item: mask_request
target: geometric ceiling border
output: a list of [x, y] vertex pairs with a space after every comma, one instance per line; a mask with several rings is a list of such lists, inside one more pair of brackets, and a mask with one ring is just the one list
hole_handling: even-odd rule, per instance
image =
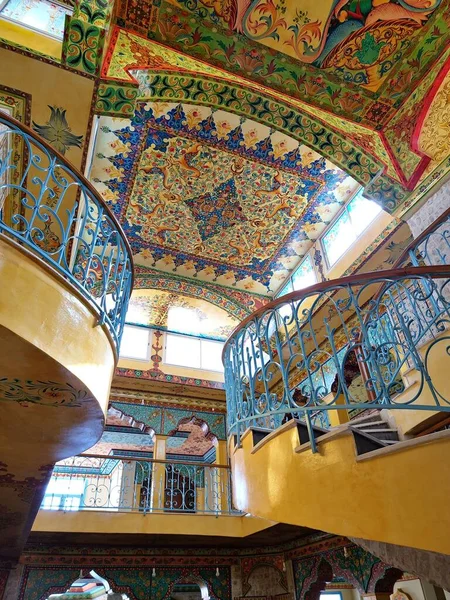
[[[146, 88], [150, 92], [144, 96], [146, 101], [179, 102], [206, 106], [227, 111], [259, 122], [270, 128], [286, 134], [312, 149], [331, 162], [342, 169], [365, 187], [365, 194], [381, 204], [386, 211], [391, 212], [399, 209], [406, 195], [406, 191], [401, 184], [385, 174], [387, 164], [370, 154], [370, 148], [362, 147], [361, 139], [348, 133], [345, 134], [331, 127], [326, 123], [306, 113], [302, 113], [298, 107], [294, 107], [256, 91], [203, 75], [164, 71], [153, 71], [148, 73]], [[380, 132], [368, 131], [369, 135], [379, 137]], [[139, 94], [139, 100], [144, 100]]]
[[153, 289], [174, 292], [190, 297], [204, 300], [224, 310], [232, 316], [242, 321], [253, 312], [265, 304], [270, 299], [247, 294], [239, 290], [226, 290], [226, 288], [212, 285], [202, 281], [197, 284], [191, 280], [160, 272], [143, 272], [136, 266], [135, 273], [134, 289]]
[[[212, 14], [217, 3], [201, 2], [208, 7], [201, 16], [194, 11], [198, 3], [182, 0], [174, 11], [173, 3], [153, 1], [152, 17], [148, 23], [137, 22], [131, 14], [129, 19], [125, 11], [118, 12], [122, 18], [117, 18], [117, 23], [173, 50], [234, 74], [250, 77], [260, 85], [308, 102], [313, 106], [326, 107], [335, 114], [342, 111], [340, 104], [341, 97], [361, 98], [355, 107], [346, 109], [346, 117], [382, 127], [390, 115], [385, 109], [397, 108], [414, 88], [416, 82], [427, 71], [431, 55], [440, 53], [445, 32], [449, 25], [449, 0], [443, 0], [441, 9], [434, 10], [441, 4], [441, 0], [434, 3], [432, 15], [422, 27], [419, 36], [415, 36], [415, 43], [409, 45], [401, 58], [391, 56], [389, 76], [383, 79], [376, 92], [369, 92], [352, 82], [350, 72], [348, 78], [338, 77], [326, 70], [319, 72], [306, 63], [264, 47], [248, 37], [226, 28], [225, 24], [219, 24]], [[375, 106], [383, 110], [382, 114], [371, 109]], [[361, 63], [361, 71], [366, 70]]]

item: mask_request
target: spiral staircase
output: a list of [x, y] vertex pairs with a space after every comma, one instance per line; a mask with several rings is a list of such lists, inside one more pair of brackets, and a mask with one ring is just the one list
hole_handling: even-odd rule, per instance
[[[0, 112], [0, 282], [0, 403], [0, 559], [15, 559], [20, 553], [40, 505], [54, 463], [90, 448], [101, 436], [113, 372], [118, 356], [118, 347], [133, 281], [133, 270], [131, 250], [118, 222], [88, 181], [61, 156], [30, 129]], [[25, 150], [23, 163], [18, 164], [14, 151], [20, 144]]]

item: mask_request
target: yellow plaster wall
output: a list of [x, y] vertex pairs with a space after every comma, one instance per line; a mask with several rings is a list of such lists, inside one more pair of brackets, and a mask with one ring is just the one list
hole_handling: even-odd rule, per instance
[[84, 146], [88, 141], [89, 134], [88, 129], [94, 86], [94, 80], [77, 74], [64, 68], [57, 64], [52, 64], [14, 52], [0, 48], [0, 86], [6, 86], [31, 95], [31, 122], [35, 122], [40, 125], [44, 125], [48, 122], [50, 115], [49, 105], [66, 110], [66, 119], [72, 133], [76, 135], [83, 135], [83, 141], [81, 149], [73, 146], [66, 150], [65, 158], [78, 169], [81, 165]]
[[447, 511], [435, 509], [445, 505], [450, 493], [450, 435], [442, 434], [433, 441], [382, 455], [370, 460], [356, 461], [354, 442], [350, 434], [322, 442], [316, 455], [308, 449], [298, 454], [293, 451], [298, 445], [298, 435], [295, 427], [282, 431], [252, 454], [252, 435], [243, 436], [242, 447], [231, 454], [235, 503], [239, 509], [263, 518], [317, 529], [337, 534], [414, 547], [450, 554], [450, 516]]
[[[52, 274], [40, 261], [36, 261], [32, 255], [0, 239], [0, 281], [9, 283], [0, 287], [0, 324], [28, 343], [44, 352], [83, 382], [96, 398], [104, 412], [106, 411], [115, 359], [112, 344], [103, 327], [96, 326], [98, 318], [90, 308], [73, 293], [72, 289], [65, 286], [62, 279]], [[25, 364], [22, 369], [24, 379], [28, 378]]]
[[12, 43], [38, 52], [54, 58], [58, 60], [61, 58], [62, 48], [62, 41], [54, 39], [50, 37], [34, 31], [15, 23], [0, 18], [0, 38], [4, 39]]
[[233, 537], [242, 538], [272, 526], [273, 522], [251, 517], [203, 515], [163, 514], [124, 513], [100, 511], [76, 511], [64, 513], [57, 511], [50, 511], [40, 510], [33, 526], [33, 531], [46, 532], [63, 531], [68, 532], [99, 533], [126, 533], [198, 535]]

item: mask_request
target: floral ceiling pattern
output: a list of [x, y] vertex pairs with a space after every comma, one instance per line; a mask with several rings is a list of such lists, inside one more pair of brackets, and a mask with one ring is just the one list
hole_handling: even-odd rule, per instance
[[[146, 326], [174, 332], [186, 333], [203, 337], [221, 339], [225, 340], [239, 323], [239, 319], [230, 315], [227, 311], [204, 300], [181, 295], [177, 292], [172, 292], [153, 289], [134, 290], [130, 301], [126, 318], [126, 323]], [[173, 319], [173, 314], [169, 313], [171, 308], [182, 309], [180, 317]]]
[[[168, 45], [190, 56], [264, 84], [316, 105], [335, 105], [335, 99], [352, 91], [351, 84], [356, 84], [361, 92], [353, 92], [358, 114], [347, 112], [349, 118], [361, 119], [365, 110], [369, 119], [374, 118], [374, 112], [382, 112], [377, 118], [387, 119], [394, 103], [402, 101], [400, 96], [407, 91], [422, 62], [431, 59], [435, 47], [443, 48], [445, 44], [442, 34], [442, 20], [448, 18], [448, 0], [321, 0], [223, 0], [119, 0], [116, 22], [121, 26]], [[399, 90], [387, 85], [390, 75], [396, 72], [402, 82]], [[379, 97], [366, 94], [377, 90]], [[405, 73], [397, 73], [400, 64]]]
[[193, 105], [140, 102], [132, 120], [102, 117], [91, 178], [122, 223], [132, 246], [137, 264], [180, 275], [263, 294], [275, 291], [308, 250], [342, 205], [359, 187], [355, 181], [324, 158], [292, 138], [249, 119], [224, 111]]

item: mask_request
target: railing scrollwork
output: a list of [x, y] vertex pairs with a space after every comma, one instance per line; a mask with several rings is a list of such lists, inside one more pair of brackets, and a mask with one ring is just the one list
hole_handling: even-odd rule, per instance
[[118, 349], [129, 299], [133, 285], [133, 268], [132, 251], [117, 219], [91, 184], [60, 154], [30, 129], [0, 111], [0, 233], [31, 251], [59, 273], [89, 301], [99, 314], [99, 323], [106, 325]]

